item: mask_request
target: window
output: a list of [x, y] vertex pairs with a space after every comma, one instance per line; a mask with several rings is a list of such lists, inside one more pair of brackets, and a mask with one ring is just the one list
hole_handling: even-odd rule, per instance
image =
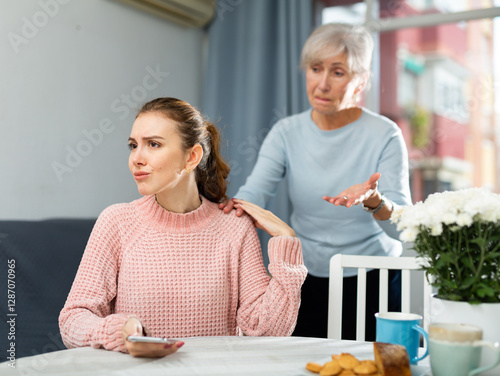
[[366, 4], [362, 2], [359, 2], [351, 5], [327, 7], [323, 10], [322, 15], [322, 23], [337, 22], [341, 22], [353, 24], [363, 24], [365, 20]]
[[[500, 28], [495, 26], [494, 17], [500, 16], [500, 0], [417, 0], [395, 1], [383, 0], [366, 2], [353, 0], [337, 1], [321, 0], [326, 6], [323, 11], [323, 22], [348, 22], [366, 25], [373, 33], [375, 41], [373, 72], [374, 79], [370, 91], [366, 93], [366, 106], [392, 119], [403, 129], [409, 150], [413, 200], [417, 201], [425, 199], [432, 189], [456, 189], [474, 186], [484, 186], [499, 192], [500, 182], [499, 146], [496, 135], [500, 134], [500, 103], [499, 96], [494, 93], [500, 89], [494, 70], [494, 51], [500, 51], [493, 46], [500, 43]], [[421, 112], [420, 120], [428, 118], [428, 140], [421, 140], [416, 146], [414, 142], [416, 136], [412, 127], [412, 108]], [[370, 21], [365, 21], [370, 4], [376, 7]], [[459, 19], [453, 12], [461, 12]]]
[[465, 99], [466, 95], [466, 87], [465, 83], [467, 78], [465, 69], [456, 69], [455, 73], [450, 67], [451, 62], [441, 62], [435, 64], [432, 71], [432, 79], [434, 90], [432, 97], [433, 106], [432, 107], [433, 112], [441, 116], [445, 117], [462, 124], [467, 124], [469, 121], [469, 114]]
[[400, 74], [398, 81], [398, 103], [400, 107], [405, 107], [414, 106], [417, 102], [417, 98], [418, 76], [413, 72], [407, 68], [403, 68]]

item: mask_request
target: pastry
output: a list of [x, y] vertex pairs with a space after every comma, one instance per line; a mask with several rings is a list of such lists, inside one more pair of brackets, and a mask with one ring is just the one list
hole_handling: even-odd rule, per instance
[[400, 345], [377, 342], [373, 343], [375, 361], [380, 373], [384, 376], [411, 376], [410, 363], [409, 357], [406, 348]]

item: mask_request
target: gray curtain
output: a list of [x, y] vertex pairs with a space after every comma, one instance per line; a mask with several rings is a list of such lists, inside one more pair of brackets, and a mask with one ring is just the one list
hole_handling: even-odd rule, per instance
[[[260, 146], [270, 128], [275, 122], [284, 117], [301, 112], [309, 108], [306, 92], [304, 74], [299, 70], [301, 48], [313, 29], [313, 0], [218, 0], [216, 15], [208, 30], [208, 54], [202, 105], [202, 110], [212, 120], [216, 122], [223, 135], [223, 154], [231, 164], [230, 184], [228, 194], [231, 198], [245, 182], [255, 163]], [[268, 204], [268, 208], [285, 221], [289, 222], [290, 204], [283, 181], [276, 197]], [[260, 234], [263, 245], [267, 244], [266, 237]]]

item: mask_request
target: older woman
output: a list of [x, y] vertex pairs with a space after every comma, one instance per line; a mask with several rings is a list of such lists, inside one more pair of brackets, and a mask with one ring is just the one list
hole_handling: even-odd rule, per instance
[[[401, 256], [402, 250], [395, 228], [388, 220], [395, 205], [410, 205], [407, 152], [400, 128], [390, 120], [357, 105], [358, 99], [369, 79], [373, 42], [371, 36], [363, 27], [343, 24], [326, 24], [315, 30], [303, 46], [301, 66], [305, 70], [307, 93], [311, 108], [305, 112], [280, 120], [270, 131], [262, 145], [257, 162], [245, 185], [240, 188], [235, 197], [263, 206], [276, 191], [278, 183], [285, 178], [288, 184], [288, 191], [293, 207], [291, 223], [303, 245], [304, 261], [309, 273], [302, 289], [302, 303], [294, 335], [326, 337], [327, 327], [329, 259], [337, 253], [366, 255]], [[354, 321], [356, 277], [348, 272], [344, 274], [345, 297], [343, 319], [343, 338], [354, 338], [354, 325], [347, 322], [351, 317]], [[370, 309], [367, 313], [367, 339], [374, 339], [374, 314], [376, 309], [378, 290], [368, 291]], [[369, 288], [378, 280], [378, 272], [373, 271], [369, 273]], [[398, 297], [397, 273], [393, 280], [395, 288], [390, 295]], [[227, 212], [234, 206], [229, 201], [223, 210]], [[397, 303], [389, 308], [397, 310], [398, 301], [392, 298], [390, 303]]]

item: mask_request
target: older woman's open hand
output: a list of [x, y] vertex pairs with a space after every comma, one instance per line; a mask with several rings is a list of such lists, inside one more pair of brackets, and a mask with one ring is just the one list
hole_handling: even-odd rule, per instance
[[262, 208], [257, 205], [247, 201], [238, 199], [233, 199], [235, 209], [240, 209], [242, 210], [252, 217], [253, 220], [256, 227], [265, 231], [272, 236], [296, 236], [295, 231], [283, 221], [271, 212]]
[[323, 200], [327, 201], [336, 206], [340, 206], [338, 205], [349, 207], [363, 203], [367, 206], [367, 201], [373, 198], [376, 201], [381, 199], [376, 196], [380, 196], [379, 192], [377, 191], [378, 181], [381, 175], [380, 173], [373, 173], [368, 180], [361, 184], [357, 184], [350, 187], [346, 189], [341, 192], [336, 196], [332, 197], [328, 196], [324, 196]]
[[126, 339], [130, 336], [143, 336], [143, 327], [139, 320], [135, 318], [130, 318], [125, 324], [122, 329], [122, 336], [125, 341], [126, 348], [131, 355], [135, 357], [160, 358], [176, 352], [185, 343], [178, 341], [172, 344], [153, 343], [137, 342], [132, 342]]

